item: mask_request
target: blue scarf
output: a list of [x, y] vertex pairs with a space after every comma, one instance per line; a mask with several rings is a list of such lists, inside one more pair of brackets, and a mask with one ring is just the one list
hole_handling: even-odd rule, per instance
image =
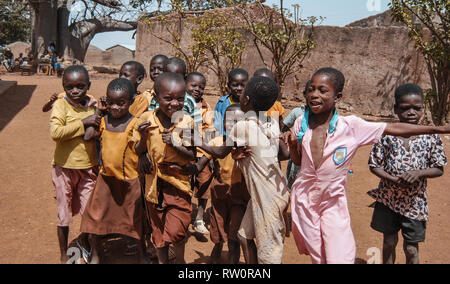
[[[305, 134], [309, 127], [310, 108], [308, 107], [307, 106], [302, 120], [301, 129], [297, 136], [298, 141], [301, 146], [302, 142], [302, 141]], [[333, 133], [336, 129], [338, 121], [338, 117], [339, 117], [337, 109], [336, 109], [334, 114], [330, 122], [329, 127], [329, 134]]]

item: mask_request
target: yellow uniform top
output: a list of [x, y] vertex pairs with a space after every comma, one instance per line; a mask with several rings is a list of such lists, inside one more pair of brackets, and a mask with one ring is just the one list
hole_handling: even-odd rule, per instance
[[214, 127], [213, 125], [213, 121], [214, 115], [211, 106], [207, 103], [205, 99], [203, 99], [201, 103], [201, 106], [199, 107], [203, 121], [202, 124], [202, 133], [203, 133], [212, 127]]
[[[274, 112], [278, 112], [278, 116], [280, 116], [284, 115], [285, 111], [285, 109], [279, 101], [276, 101], [274, 105], [266, 112], [266, 116], [270, 117], [273, 111]], [[278, 118], [277, 116], [276, 118]]]
[[[171, 184], [180, 190], [192, 196], [191, 182], [191, 176], [174, 174], [170, 175], [163, 174], [160, 170], [159, 165], [162, 163], [175, 163], [181, 166], [186, 166], [189, 162], [184, 158], [171, 146], [163, 142], [162, 137], [164, 129], [156, 114], [159, 110], [145, 112], [139, 119], [135, 127], [134, 133], [136, 141], [140, 139], [140, 135], [137, 130], [140, 125], [145, 122], [150, 122], [151, 124], [149, 132], [149, 137], [147, 143], [147, 149], [153, 165], [153, 169], [151, 174], [146, 175], [146, 197], [147, 201], [157, 204], [158, 202], [158, 196], [157, 179], [159, 178]], [[183, 131], [179, 131], [182, 129], [189, 129], [189, 134], [193, 126], [193, 121], [191, 117], [185, 114], [183, 118], [173, 125], [168, 131], [172, 131], [173, 139], [174, 143], [181, 143], [185, 146], [190, 146], [190, 143], [183, 142]]]
[[70, 169], [87, 169], [98, 165], [97, 155], [95, 145], [95, 141], [84, 141], [83, 137], [85, 133], [85, 128], [82, 122], [83, 119], [95, 114], [96, 108], [96, 100], [91, 96], [89, 96], [90, 100], [86, 106], [74, 106], [64, 97], [56, 100], [53, 106], [50, 121], [50, 133], [51, 137], [56, 143], [56, 147], [52, 164]]
[[135, 151], [136, 140], [134, 139], [133, 132], [138, 119], [134, 118], [130, 121], [124, 132], [113, 132], [106, 129], [105, 118], [103, 118], [100, 125], [101, 139], [101, 148], [102, 166], [101, 173], [107, 176], [113, 176], [122, 180], [129, 180], [137, 178], [139, 175], [137, 170], [138, 164], [138, 157]]
[[[223, 159], [215, 159], [215, 167], [219, 166], [219, 169], [215, 168], [214, 170], [216, 171], [218, 170], [221, 177], [223, 183], [231, 185], [242, 182], [242, 172], [236, 164], [233, 158], [231, 153]], [[222, 137], [216, 137], [209, 142], [209, 145], [213, 146], [218, 147], [222, 146], [224, 142]], [[211, 156], [204, 155], [209, 158], [211, 158]]]
[[132, 115], [138, 118], [145, 112], [148, 111], [149, 104], [150, 104], [148, 99], [147, 99], [146, 95], [142, 94], [140, 94], [136, 96], [135, 97], [133, 104], [130, 106], [129, 111]]

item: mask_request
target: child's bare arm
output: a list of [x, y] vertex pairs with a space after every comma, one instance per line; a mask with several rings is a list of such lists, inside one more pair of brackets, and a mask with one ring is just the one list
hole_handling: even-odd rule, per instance
[[412, 184], [418, 181], [422, 178], [434, 178], [442, 176], [444, 172], [443, 167], [436, 167], [434, 168], [429, 168], [425, 170], [410, 171], [405, 173], [399, 177], [402, 180], [410, 184]]
[[182, 145], [174, 145], [172, 141], [172, 134], [169, 130], [165, 129], [162, 135], [162, 138], [163, 142], [173, 147], [181, 156], [189, 161], [192, 161], [196, 159], [196, 148], [194, 147], [186, 147]]
[[204, 171], [202, 170], [209, 164], [210, 160], [206, 156], [202, 156], [195, 165], [196, 165], [197, 169], [198, 172]]
[[149, 131], [149, 126], [150, 128], [151, 124], [150, 122], [145, 122], [138, 126], [138, 132], [140, 133], [141, 137], [141, 139], [136, 143], [135, 150], [137, 155], [140, 156], [147, 152], [147, 143]]
[[389, 174], [382, 168], [378, 168], [370, 167], [370, 170], [373, 174], [381, 179], [386, 179], [390, 181], [395, 183], [399, 183], [400, 179], [399, 177], [396, 177]]
[[47, 112], [51, 110], [55, 101], [58, 99], [58, 94], [54, 93], [50, 98], [48, 102], [43, 106], [42, 110], [43, 112]]
[[199, 147], [202, 149], [212, 156], [212, 157], [217, 159], [221, 159], [225, 158], [228, 154], [230, 154], [233, 148], [233, 146], [225, 146], [227, 145], [219, 146], [211, 146], [204, 143]]
[[298, 141], [295, 135], [290, 131], [286, 132], [287, 133], [282, 134], [280, 138], [288, 145], [289, 149], [289, 154], [290, 158], [295, 165], [301, 166], [301, 159], [302, 161], [301, 153], [299, 149], [299, 146]]
[[450, 124], [446, 126], [425, 126], [406, 123], [388, 123], [385, 130], [383, 135], [402, 136], [409, 136], [429, 134], [443, 134], [450, 133]]
[[89, 141], [93, 139], [95, 139], [99, 137], [99, 133], [96, 129], [95, 127], [88, 127], [85, 132], [83, 139], [85, 141]]
[[285, 143], [283, 139], [279, 139], [279, 150], [278, 157], [279, 161], [284, 161], [289, 160], [290, 156], [289, 148], [287, 144]]

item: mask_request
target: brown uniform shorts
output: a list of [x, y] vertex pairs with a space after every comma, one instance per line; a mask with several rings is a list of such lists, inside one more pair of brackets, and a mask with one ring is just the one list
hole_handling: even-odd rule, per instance
[[157, 184], [159, 195], [160, 204], [148, 203], [148, 209], [152, 227], [152, 239], [156, 248], [160, 248], [168, 246], [169, 244], [181, 242], [187, 237], [189, 225], [191, 221], [192, 206], [191, 202], [191, 198], [188, 193], [183, 192], [170, 184], [161, 179], [158, 179]]

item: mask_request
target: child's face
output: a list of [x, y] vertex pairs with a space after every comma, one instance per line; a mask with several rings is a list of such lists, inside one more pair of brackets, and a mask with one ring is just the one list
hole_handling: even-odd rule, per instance
[[123, 65], [120, 71], [119, 78], [123, 78], [129, 80], [136, 88], [142, 83], [144, 75], [138, 75], [138, 70], [132, 65]]
[[194, 97], [197, 102], [200, 101], [204, 93], [205, 88], [206, 84], [206, 80], [202, 77], [197, 75], [193, 76], [192, 75], [186, 83], [186, 92], [190, 95]]
[[157, 58], [153, 60], [152, 60], [150, 64], [150, 78], [153, 80], [151, 81], [155, 81], [158, 76], [164, 72], [164, 59], [162, 58]]
[[107, 93], [106, 103], [109, 111], [112, 117], [117, 119], [122, 117], [126, 115], [129, 111], [129, 108], [131, 104], [129, 95], [127, 91], [125, 90], [109, 90]]
[[234, 126], [238, 121], [242, 121], [244, 119], [245, 115], [245, 113], [238, 107], [234, 108], [229, 108], [226, 113], [225, 116], [224, 122], [224, 126], [226, 133], [231, 133], [231, 131]]
[[177, 112], [182, 111], [184, 106], [185, 92], [186, 87], [185, 84], [174, 82], [163, 82], [159, 93], [154, 97], [158, 103], [161, 110], [167, 117], [171, 118]]
[[83, 72], [71, 72], [66, 74], [63, 78], [63, 87], [66, 94], [71, 100], [77, 103], [81, 103], [86, 97], [88, 91], [90, 87], [90, 82], [87, 77]]
[[328, 75], [324, 74], [318, 74], [312, 78], [308, 90], [306, 94], [306, 102], [309, 107], [314, 114], [320, 114], [329, 112], [334, 110], [336, 105], [342, 97], [342, 93], [336, 93], [334, 84], [332, 79]]
[[423, 100], [421, 96], [417, 94], [408, 94], [408, 95], [401, 96], [394, 109], [400, 121], [400, 122], [414, 124], [418, 124], [422, 118], [424, 114], [424, 104]]
[[230, 82], [229, 82], [228, 86], [230, 89], [230, 93], [233, 97], [235, 99], [239, 101], [241, 96], [244, 94], [245, 86], [246, 86], [248, 81], [248, 77], [243, 74], [236, 74], [236, 75], [232, 77]]

